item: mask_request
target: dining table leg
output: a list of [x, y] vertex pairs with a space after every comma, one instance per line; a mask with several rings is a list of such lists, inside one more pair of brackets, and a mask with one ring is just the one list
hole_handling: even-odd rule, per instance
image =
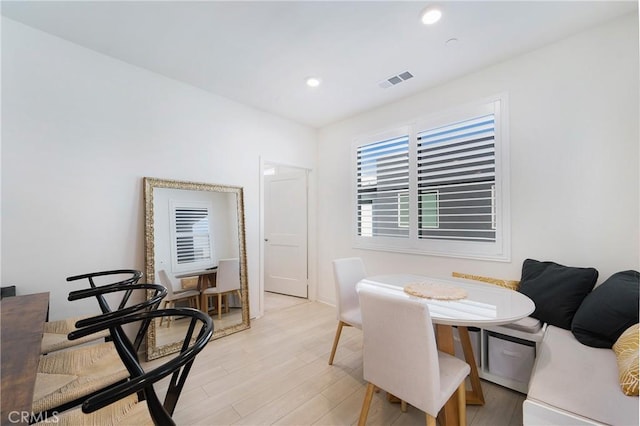
[[[438, 350], [451, 355], [455, 355], [454, 341], [453, 336], [453, 328], [449, 325], [436, 324], [436, 337]], [[454, 393], [445, 404], [438, 415], [439, 424], [443, 426], [448, 425], [459, 425], [458, 406], [458, 402], [456, 393]]]
[[459, 326], [458, 329], [459, 336], [465, 359], [469, 364], [471, 369], [469, 377], [471, 384], [471, 390], [466, 392], [466, 401], [467, 405], [484, 405], [485, 402], [482, 388], [478, 372], [477, 365], [471, 344], [469, 333], [467, 327], [463, 327]]
[[[470, 366], [471, 371], [469, 376], [471, 384], [471, 391], [467, 391], [466, 399], [467, 405], [484, 405], [484, 398], [476, 363], [471, 344], [467, 327], [457, 326], [465, 360]], [[455, 351], [453, 335], [453, 326], [436, 324], [436, 335], [438, 350], [455, 356]], [[458, 414], [458, 402], [455, 393], [447, 402], [439, 414], [438, 419], [441, 425], [456, 425], [459, 423]]]

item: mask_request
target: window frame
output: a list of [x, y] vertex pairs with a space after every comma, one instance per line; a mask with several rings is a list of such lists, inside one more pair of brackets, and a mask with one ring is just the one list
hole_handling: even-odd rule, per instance
[[[410, 194], [409, 190], [402, 192], [398, 194], [398, 204], [397, 208], [398, 214], [398, 220], [397, 220], [399, 228], [410, 228]], [[407, 205], [406, 221], [403, 219], [405, 215], [403, 212], [403, 204]], [[406, 197], [406, 202], [400, 199]]]
[[[412, 121], [408, 124], [400, 125], [389, 130], [358, 138], [352, 143], [352, 180], [353, 244], [354, 248], [449, 257], [487, 260], [507, 262], [511, 260], [510, 231], [509, 135], [508, 122], [508, 97], [505, 92], [494, 96], [441, 112], [430, 114]], [[495, 224], [495, 241], [487, 242], [418, 238], [418, 218], [419, 210], [417, 174], [417, 136], [420, 132], [481, 116], [493, 113], [495, 121], [495, 180], [492, 192], [495, 196], [495, 201], [492, 206], [492, 220]], [[404, 135], [409, 135], [409, 238], [395, 238], [358, 235], [357, 160], [358, 149], [365, 145]], [[400, 224], [400, 205], [398, 205], [398, 224]]]
[[422, 217], [424, 213], [420, 210], [423, 208], [421, 204], [423, 203], [422, 195], [431, 194], [435, 194], [435, 206], [436, 214], [435, 216], [436, 220], [436, 224], [433, 226], [428, 226], [422, 225], [423, 228], [427, 228], [436, 229], [440, 228], [440, 219], [439, 215], [440, 209], [440, 189], [426, 190], [424, 194], [419, 194], [419, 198], [418, 202], [419, 204], [418, 209], [418, 217]]

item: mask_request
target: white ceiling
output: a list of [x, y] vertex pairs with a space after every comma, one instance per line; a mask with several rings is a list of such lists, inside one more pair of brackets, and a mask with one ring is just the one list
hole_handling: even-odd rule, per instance
[[[443, 14], [442, 20], [430, 28], [420, 23], [420, 12], [431, 3], [420, 1], [336, 1], [256, 1], [159, 1], [97, 1], [2, 1], [2, 15], [126, 62], [257, 108], [314, 127], [320, 127], [404, 97], [554, 41], [627, 13], [637, 13], [637, 1], [531, 1], [463, 2], [439, 1]], [[408, 70], [416, 77], [386, 89], [379, 87], [379, 81]], [[320, 76], [323, 85], [314, 89], [305, 86], [307, 76]], [[446, 44], [450, 38], [457, 38], [459, 42]]]

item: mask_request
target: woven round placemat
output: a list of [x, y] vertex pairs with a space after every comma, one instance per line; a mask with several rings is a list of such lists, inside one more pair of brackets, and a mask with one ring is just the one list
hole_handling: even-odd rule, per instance
[[423, 298], [439, 300], [457, 300], [467, 298], [467, 293], [464, 289], [436, 283], [421, 282], [419, 283], [412, 283], [408, 284], [404, 287], [404, 291], [408, 294]]

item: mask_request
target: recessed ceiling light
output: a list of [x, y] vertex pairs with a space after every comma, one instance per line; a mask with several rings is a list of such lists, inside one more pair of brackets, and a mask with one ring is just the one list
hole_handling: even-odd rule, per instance
[[431, 25], [437, 22], [441, 19], [442, 13], [439, 8], [433, 7], [428, 7], [423, 13], [421, 19], [424, 25]]
[[321, 80], [318, 78], [313, 77], [309, 77], [306, 81], [307, 86], [312, 87], [317, 87], [321, 84]]

